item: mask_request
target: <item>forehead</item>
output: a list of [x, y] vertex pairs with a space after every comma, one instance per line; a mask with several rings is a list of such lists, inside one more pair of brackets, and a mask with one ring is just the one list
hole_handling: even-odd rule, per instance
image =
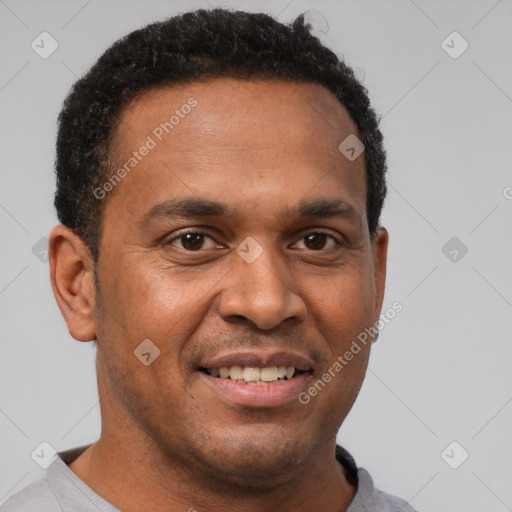
[[[144, 93], [126, 107], [120, 116], [115, 138], [117, 143], [131, 143], [135, 137], [147, 135], [149, 127], [157, 127], [170, 121], [173, 127], [169, 134], [175, 139], [179, 138], [180, 132], [187, 130], [186, 137], [190, 145], [195, 144], [202, 145], [212, 143], [232, 146], [234, 142], [250, 147], [265, 136], [269, 142], [272, 136], [278, 136], [273, 142], [295, 145], [313, 144], [330, 152], [337, 148], [336, 142], [343, 133], [357, 133], [357, 129], [344, 107], [332, 93], [319, 84], [278, 80], [241, 80], [229, 78], [219, 78], [208, 81], [157, 87]], [[190, 110], [193, 115], [185, 114], [188, 119], [185, 127], [177, 128], [183, 119], [183, 112]], [[193, 102], [198, 104], [191, 109], [187, 107]], [[316, 133], [317, 137], [311, 138]]]
[[356, 127], [345, 109], [334, 95], [321, 85], [277, 80], [243, 80], [220, 78], [215, 80], [155, 88], [137, 98], [121, 113], [114, 139], [114, 157], [117, 168], [124, 165], [128, 172], [112, 195], [113, 203], [129, 199], [131, 210], [147, 208], [178, 195], [196, 195], [214, 200], [229, 199], [236, 209], [236, 202], [242, 207], [249, 199], [273, 208], [278, 201], [287, 209], [310, 193], [331, 194], [335, 199], [337, 188], [351, 195], [364, 214], [366, 194], [366, 183], [363, 157], [350, 161], [341, 154], [337, 147], [347, 136], [358, 133]]

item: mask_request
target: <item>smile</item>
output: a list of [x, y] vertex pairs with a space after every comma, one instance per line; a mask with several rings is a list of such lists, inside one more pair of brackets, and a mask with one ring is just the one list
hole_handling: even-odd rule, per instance
[[257, 408], [282, 406], [290, 402], [298, 404], [297, 398], [298, 394], [306, 389], [307, 384], [313, 373], [312, 362], [306, 358], [296, 354], [286, 353], [249, 353], [226, 354], [200, 364], [198, 368], [198, 375], [202, 383], [208, 387], [212, 400], [219, 400], [229, 406], [237, 406]]

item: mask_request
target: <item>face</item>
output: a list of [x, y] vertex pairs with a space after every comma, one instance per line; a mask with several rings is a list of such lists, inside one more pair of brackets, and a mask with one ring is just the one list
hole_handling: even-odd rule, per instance
[[351, 162], [337, 148], [349, 134], [358, 134], [354, 124], [336, 98], [319, 85], [265, 81], [216, 80], [153, 90], [130, 105], [121, 115], [113, 150], [115, 169], [126, 168], [105, 198], [99, 254], [94, 328], [97, 340], [100, 393], [108, 391], [108, 406], [102, 407], [103, 427], [143, 433], [155, 441], [164, 456], [222, 475], [224, 479], [263, 478], [284, 473], [331, 440], [354, 402], [366, 372], [369, 343], [306, 404], [298, 400], [349, 348], [358, 335], [378, 319], [382, 300], [387, 237], [384, 231], [370, 237], [366, 217], [366, 186], [363, 155]]

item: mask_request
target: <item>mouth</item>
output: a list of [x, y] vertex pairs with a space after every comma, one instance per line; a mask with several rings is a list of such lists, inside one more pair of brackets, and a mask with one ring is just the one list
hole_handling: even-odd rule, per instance
[[246, 353], [228, 354], [209, 361], [201, 362], [198, 371], [202, 377], [201, 381], [206, 384], [216, 397], [229, 404], [247, 407], [276, 407], [296, 399], [297, 395], [304, 389], [313, 372], [313, 364], [309, 359], [299, 355], [288, 353], [254, 353]]

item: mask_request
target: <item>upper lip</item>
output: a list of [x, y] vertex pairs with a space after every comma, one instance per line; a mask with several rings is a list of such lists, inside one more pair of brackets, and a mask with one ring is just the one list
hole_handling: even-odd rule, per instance
[[237, 365], [248, 367], [258, 367], [262, 368], [276, 366], [294, 366], [297, 370], [309, 371], [313, 369], [313, 362], [307, 357], [302, 355], [287, 351], [261, 352], [263, 351], [238, 351], [219, 355], [201, 362], [199, 367], [209, 369], [214, 368], [229, 367]]

